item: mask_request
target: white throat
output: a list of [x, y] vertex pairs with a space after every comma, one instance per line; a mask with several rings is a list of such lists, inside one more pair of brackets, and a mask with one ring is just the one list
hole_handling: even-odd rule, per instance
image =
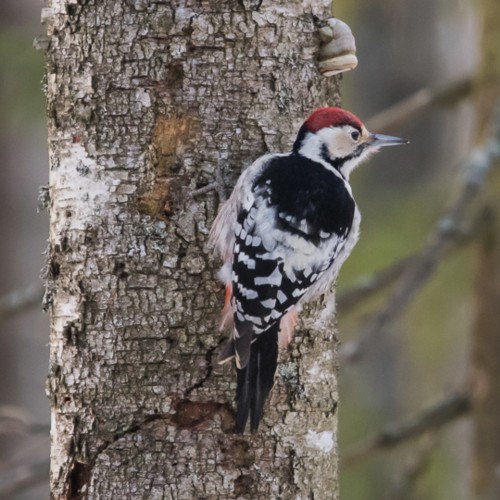
[[372, 152], [366, 149], [359, 155], [343, 162], [340, 169], [338, 170], [325, 160], [324, 156], [322, 156], [322, 152], [327, 151], [330, 159], [334, 162], [336, 158], [344, 158], [352, 154], [352, 149], [342, 148], [337, 135], [339, 131], [331, 128], [327, 128], [321, 130], [316, 133], [307, 133], [299, 150], [300, 154], [322, 164], [327, 168], [333, 171], [348, 180], [350, 175], [354, 168], [369, 157]]

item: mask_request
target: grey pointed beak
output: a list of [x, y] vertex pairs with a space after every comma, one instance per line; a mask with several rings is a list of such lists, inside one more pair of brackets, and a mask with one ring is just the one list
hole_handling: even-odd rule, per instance
[[389, 146], [393, 146], [407, 144], [410, 142], [409, 140], [402, 138], [380, 134], [371, 134], [368, 142], [369, 146], [380, 147]]

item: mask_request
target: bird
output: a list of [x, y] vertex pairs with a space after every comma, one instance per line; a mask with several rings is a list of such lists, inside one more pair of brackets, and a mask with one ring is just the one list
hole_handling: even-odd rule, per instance
[[291, 152], [267, 154], [256, 159], [240, 176], [229, 198], [221, 206], [210, 231], [209, 244], [224, 262], [218, 275], [225, 284], [225, 299], [220, 328], [229, 332], [229, 339], [219, 355], [219, 364], [235, 359], [237, 371], [235, 433], [244, 433], [249, 417], [251, 434], [257, 432], [266, 400], [274, 384], [279, 349], [287, 346], [292, 339], [298, 312], [304, 303], [328, 291], [336, 279], [341, 267], [358, 240], [361, 216], [352, 194], [349, 177], [354, 168], [383, 147], [405, 144], [410, 141], [398, 137], [370, 133], [357, 116], [339, 107], [323, 107], [313, 111], [300, 127]]

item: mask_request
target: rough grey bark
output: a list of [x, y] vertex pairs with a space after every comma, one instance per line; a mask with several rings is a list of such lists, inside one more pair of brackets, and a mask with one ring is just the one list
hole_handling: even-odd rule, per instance
[[220, 200], [214, 191], [192, 197], [191, 192], [212, 182], [220, 171], [228, 186], [232, 185], [243, 167], [264, 152], [288, 150], [301, 120], [313, 107], [338, 102], [336, 82], [318, 76], [316, 58], [319, 45], [318, 27], [329, 16], [330, 0], [222, 1], [52, 0], [42, 14], [48, 30], [47, 80], [50, 163], [50, 233], [46, 302], [51, 311], [51, 341], [49, 391], [52, 407], [51, 489], [53, 498], [337, 498], [337, 481], [335, 341], [332, 306], [322, 315], [317, 303], [303, 322], [290, 352], [283, 353], [277, 382], [261, 429], [255, 437], [232, 435], [235, 369], [215, 365], [216, 355], [224, 337], [217, 330], [217, 319], [224, 295], [204, 243]]

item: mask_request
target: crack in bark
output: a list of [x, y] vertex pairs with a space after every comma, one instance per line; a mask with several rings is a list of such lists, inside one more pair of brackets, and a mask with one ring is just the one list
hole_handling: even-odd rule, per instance
[[86, 489], [86, 486], [90, 480], [90, 476], [93, 464], [92, 465], [83, 463], [76, 460], [73, 460], [73, 465], [69, 474], [68, 481], [68, 497], [72, 500], [78, 500], [82, 498]]
[[213, 355], [216, 349], [218, 349], [221, 344], [226, 340], [221, 338], [218, 343], [213, 347], [208, 349], [205, 354], [206, 366], [206, 372], [200, 380], [192, 385], [185, 391], [184, 396], [186, 398], [195, 390], [202, 387], [209, 378], [213, 371], [213, 365], [212, 361]]

